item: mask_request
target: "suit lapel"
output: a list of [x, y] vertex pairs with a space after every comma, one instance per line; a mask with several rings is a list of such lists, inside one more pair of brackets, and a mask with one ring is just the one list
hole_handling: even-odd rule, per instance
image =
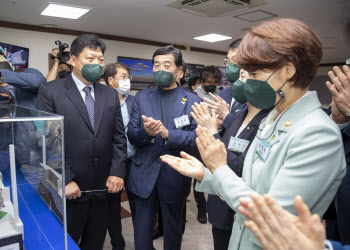
[[[188, 104], [187, 96], [187, 92], [188, 91], [184, 90], [180, 85], [178, 95], [176, 99], [170, 120], [167, 128], [170, 129], [171, 129], [175, 128], [175, 124], [174, 119], [180, 117], [183, 113], [183, 111]], [[185, 99], [187, 100], [183, 102], [183, 99]]]
[[74, 81], [71, 76], [69, 76], [66, 78], [65, 85], [65, 93], [67, 96], [78, 110], [80, 114], [88, 126], [91, 130], [93, 133], [93, 130], [89, 117], [86, 106], [78, 89]]
[[[102, 86], [97, 83], [94, 84], [95, 100], [95, 129], [94, 134], [96, 135], [98, 131], [99, 127], [103, 114], [105, 99], [103, 95], [103, 91], [101, 87]], [[117, 100], [119, 103], [119, 99], [117, 94]]]
[[161, 113], [160, 94], [159, 96], [158, 86], [154, 86], [151, 91], [148, 95], [149, 95], [149, 102], [151, 105], [153, 113], [152, 113], [151, 117], [156, 120], [162, 120]]

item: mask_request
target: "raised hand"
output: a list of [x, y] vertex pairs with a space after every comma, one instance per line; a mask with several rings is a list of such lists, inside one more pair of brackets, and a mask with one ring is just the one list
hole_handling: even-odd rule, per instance
[[347, 122], [347, 118], [350, 111], [350, 70], [347, 65], [343, 66], [344, 74], [339, 67], [333, 67], [334, 73], [333, 71], [327, 72], [333, 84], [327, 80], [326, 84], [328, 88], [332, 94], [332, 119], [338, 124]]
[[262, 196], [256, 193], [250, 195], [251, 200], [247, 198], [240, 198], [240, 205], [238, 209], [240, 213], [246, 217], [249, 221], [245, 221], [244, 225], [253, 232], [260, 242], [263, 248], [269, 250], [293, 250], [301, 249], [320, 250], [324, 250], [325, 230], [318, 215], [311, 215], [310, 211], [299, 195], [295, 199], [295, 207], [299, 216], [296, 216], [283, 209], [271, 196], [267, 195]]
[[197, 104], [199, 103], [195, 103], [195, 104], [191, 106], [193, 112], [191, 112], [191, 116], [193, 117], [197, 124], [208, 129], [212, 134], [216, 134], [218, 131], [218, 118], [214, 110], [213, 110], [211, 115], [210, 116], [209, 110], [207, 106], [207, 104], [203, 103]]
[[191, 156], [184, 152], [180, 153], [183, 158], [182, 158], [169, 155], [160, 156], [161, 160], [169, 165], [175, 170], [183, 175], [202, 181], [204, 177], [204, 166], [199, 160], [192, 156]]
[[214, 94], [210, 93], [209, 94], [214, 100], [215, 101], [205, 98], [203, 100], [209, 103], [209, 107], [211, 110], [215, 110], [216, 113], [220, 119], [225, 120], [226, 116], [230, 113], [230, 105], [224, 100], [221, 97], [213, 95]]
[[205, 166], [213, 173], [221, 166], [227, 165], [227, 153], [226, 148], [224, 143], [214, 137], [209, 131], [209, 130], [199, 125], [196, 130], [197, 136], [196, 143]]

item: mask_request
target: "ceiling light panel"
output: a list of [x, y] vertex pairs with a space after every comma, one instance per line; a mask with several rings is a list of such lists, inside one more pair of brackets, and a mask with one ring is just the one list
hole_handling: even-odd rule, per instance
[[213, 33], [211, 34], [205, 35], [197, 37], [194, 38], [194, 39], [208, 42], [212, 43], [221, 41], [225, 40], [232, 39], [232, 37], [221, 35]]
[[73, 19], [77, 19], [79, 18], [91, 10], [92, 9], [78, 7], [68, 6], [63, 5], [55, 4], [50, 3], [46, 8], [41, 14], [41, 15], [48, 16], [64, 18]]

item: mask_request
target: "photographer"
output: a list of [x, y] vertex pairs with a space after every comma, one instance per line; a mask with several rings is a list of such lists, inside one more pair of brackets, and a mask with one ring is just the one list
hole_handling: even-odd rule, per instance
[[71, 73], [72, 69], [72, 67], [69, 62], [70, 58], [70, 52], [66, 50], [69, 46], [65, 43], [62, 44], [61, 42], [57, 40], [54, 44], [59, 45], [59, 48], [57, 48], [53, 49], [50, 58], [54, 60], [54, 64], [46, 77], [47, 82], [49, 82], [57, 79], [61, 79], [66, 77]]

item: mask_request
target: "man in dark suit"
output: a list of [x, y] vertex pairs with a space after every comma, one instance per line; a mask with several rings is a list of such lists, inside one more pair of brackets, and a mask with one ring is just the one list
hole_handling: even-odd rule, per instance
[[121, 191], [124, 185], [126, 154], [126, 141], [119, 101], [116, 92], [105, 86], [95, 82], [100, 78], [103, 72], [105, 44], [95, 35], [82, 35], [75, 39], [71, 46], [71, 61], [73, 68], [73, 73], [66, 78], [53, 81], [40, 88], [38, 99], [38, 109], [64, 116], [65, 162], [65, 192], [67, 200], [67, 224], [68, 232], [77, 244], [80, 241], [80, 249], [102, 249], [108, 224], [108, 193], [115, 193]]
[[343, 67], [344, 74], [339, 67], [334, 67], [334, 72], [330, 71], [328, 74], [333, 84], [327, 81], [327, 86], [332, 94], [331, 117], [338, 125], [341, 130], [347, 166], [347, 171], [338, 190], [335, 201], [336, 202], [337, 218], [338, 228], [340, 240], [343, 244], [350, 245], [350, 171], [350, 97], [350, 70], [348, 66]]
[[[225, 119], [230, 120], [238, 112], [243, 109], [247, 108], [246, 104], [239, 102], [233, 98], [232, 91], [232, 87], [228, 87], [221, 90], [218, 97], [211, 96], [213, 100], [204, 99], [209, 103], [210, 103], [209, 108], [214, 109], [218, 115], [222, 123]], [[235, 39], [229, 46], [229, 50], [224, 63], [226, 67], [225, 73], [227, 78], [232, 84], [239, 79], [242, 80], [248, 78], [248, 73], [238, 67], [235, 60], [235, 56], [242, 39]]]
[[[125, 133], [127, 133], [127, 128], [134, 98], [135, 97], [127, 93], [130, 91], [131, 84], [130, 81], [130, 68], [126, 65], [122, 63], [111, 63], [105, 67], [104, 74], [104, 80], [111, 89], [111, 91], [117, 91], [118, 95], [118, 99], [120, 103], [121, 107], [121, 111], [124, 125]], [[125, 243], [124, 239], [122, 235], [121, 214], [121, 192], [114, 194], [110, 194], [109, 205], [109, 216], [108, 231], [111, 239], [112, 249], [115, 250], [123, 250], [125, 247]], [[135, 153], [134, 146], [130, 144], [129, 140], [127, 140], [127, 159], [126, 164], [125, 187], [127, 183], [127, 179], [130, 169], [131, 162], [131, 158]], [[132, 197], [128, 193], [128, 199], [132, 216], [132, 220], [134, 221], [135, 207]]]
[[179, 50], [171, 46], [166, 46], [155, 51], [152, 59], [155, 82], [157, 86], [152, 88], [140, 91], [136, 94], [129, 122], [127, 135], [130, 141], [136, 148], [136, 153], [133, 157], [127, 187], [132, 194], [135, 201], [136, 209], [134, 226], [135, 230], [135, 250], [153, 250], [152, 237], [154, 216], [157, 210], [157, 204], [159, 204], [162, 212], [163, 219], [164, 249], [180, 249], [182, 238], [182, 215], [185, 201], [190, 192], [191, 179], [178, 173], [160, 160], [160, 156], [166, 154], [177, 156], [183, 151], [195, 153], [197, 149], [195, 140], [196, 136], [195, 132], [196, 124], [190, 114], [191, 106], [196, 102], [201, 102], [200, 98], [183, 89], [175, 80], [182, 69], [182, 55]]

